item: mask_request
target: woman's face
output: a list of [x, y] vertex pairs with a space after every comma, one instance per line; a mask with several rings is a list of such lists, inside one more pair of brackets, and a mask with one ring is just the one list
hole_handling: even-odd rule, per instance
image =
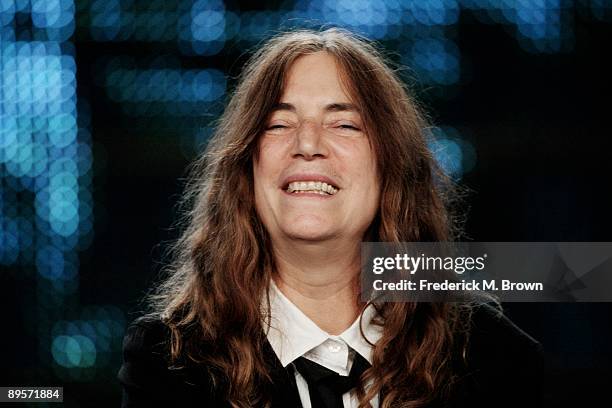
[[283, 240], [323, 241], [337, 238], [360, 240], [375, 216], [379, 204], [380, 188], [377, 175], [375, 155], [370, 146], [359, 111], [343, 89], [334, 57], [324, 51], [299, 57], [289, 69], [280, 103], [268, 118], [266, 129], [259, 139], [259, 159], [254, 161], [254, 182], [256, 207], [258, 214], [274, 241]]

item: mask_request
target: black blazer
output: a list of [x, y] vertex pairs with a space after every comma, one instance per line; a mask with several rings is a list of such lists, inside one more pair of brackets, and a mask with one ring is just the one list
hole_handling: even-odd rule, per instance
[[[477, 308], [473, 316], [473, 323], [467, 355], [468, 365], [467, 371], [462, 373], [452, 400], [434, 406], [475, 408], [480, 407], [532, 407], [541, 405], [541, 387], [543, 363], [541, 345], [489, 305], [482, 305]], [[129, 324], [123, 343], [123, 363], [117, 376], [123, 388], [122, 408], [141, 407], [225, 407], [229, 406], [215, 392], [206, 368], [192, 364], [178, 370], [167, 369], [169, 330], [161, 321], [142, 317]], [[275, 386], [265, 394], [272, 395], [272, 408], [300, 408], [301, 404], [293, 373], [283, 368], [270, 345], [266, 342], [264, 351]]]

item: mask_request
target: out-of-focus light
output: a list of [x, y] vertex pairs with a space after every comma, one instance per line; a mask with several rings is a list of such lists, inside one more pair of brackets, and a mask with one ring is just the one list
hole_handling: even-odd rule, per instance
[[[59, 366], [66, 369], [74, 370], [114, 365], [110, 355], [120, 349], [124, 333], [125, 321], [125, 315], [120, 309], [112, 305], [85, 306], [80, 313], [81, 318], [77, 320], [60, 320], [55, 322], [50, 331], [52, 339], [51, 349], [54, 361]], [[86, 379], [77, 379], [81, 382]]]
[[462, 179], [463, 175], [471, 171], [474, 167], [476, 163], [476, 152], [472, 144], [467, 140], [461, 136], [457, 130], [451, 127], [437, 127], [429, 129], [427, 135], [429, 148], [441, 169], [450, 177], [456, 180]]
[[458, 82], [460, 78], [460, 64], [459, 60], [460, 56], [459, 50], [453, 42], [444, 39], [432, 38], [423, 38], [415, 41], [410, 48], [404, 51], [402, 55], [402, 62], [414, 68], [422, 82], [443, 85], [450, 85]]
[[96, 361], [96, 347], [89, 337], [78, 335], [59, 335], [53, 339], [51, 351], [54, 359], [57, 364], [63, 367], [70, 368], [78, 367], [85, 368], [93, 366]]
[[497, 2], [486, 0], [461, 0], [463, 9], [471, 10], [480, 21], [489, 24], [500, 24], [514, 27], [513, 31], [519, 43], [526, 51], [536, 53], [550, 53], [568, 51], [573, 45], [573, 23], [571, 15], [574, 6], [569, 2], [562, 0], [543, 0], [501, 1]]
[[593, 16], [599, 20], [604, 21], [612, 21], [612, 3], [608, 0], [583, 0], [580, 2], [585, 4], [590, 10]]
[[91, 3], [90, 10], [90, 28], [92, 37], [96, 40], [103, 41], [107, 41], [114, 40], [118, 35], [121, 28], [121, 20], [122, 14], [121, 5], [119, 0], [96, 0]]
[[[38, 333], [42, 365], [56, 361], [56, 367], [78, 371], [82, 378], [90, 376], [97, 359], [96, 332], [89, 322], [65, 322], [61, 330], [49, 335], [51, 322], [61, 313], [74, 314], [76, 306], [67, 300], [78, 290], [79, 251], [91, 236], [93, 198], [91, 194], [91, 139], [82, 127], [89, 126], [89, 113], [81, 102], [78, 109], [85, 113], [77, 121], [76, 70], [73, 45], [69, 40], [75, 28], [73, 0], [0, 0], [0, 264], [33, 267], [36, 271], [36, 305], [32, 305], [37, 324], [33, 329]], [[105, 7], [99, 1], [96, 7]]]
[[221, 71], [213, 69], [193, 70], [167, 69], [148, 69], [144, 70], [117, 68], [115, 64], [110, 63], [106, 74], [105, 87], [109, 97], [113, 100], [124, 105], [128, 114], [142, 116], [152, 115], [152, 108], [161, 109], [166, 115], [175, 116], [199, 116], [206, 111], [210, 104], [220, 100], [226, 93], [226, 80], [224, 75]]

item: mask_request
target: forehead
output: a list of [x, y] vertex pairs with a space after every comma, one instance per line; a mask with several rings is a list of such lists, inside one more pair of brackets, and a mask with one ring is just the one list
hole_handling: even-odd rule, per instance
[[291, 98], [304, 98], [305, 101], [325, 104], [334, 103], [351, 103], [352, 101], [350, 94], [343, 81], [341, 69], [334, 56], [324, 51], [323, 51], [298, 57], [289, 68], [286, 75], [281, 101], [292, 103]]

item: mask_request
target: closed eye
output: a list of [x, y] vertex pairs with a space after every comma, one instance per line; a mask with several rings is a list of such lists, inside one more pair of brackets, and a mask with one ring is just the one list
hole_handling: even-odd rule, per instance
[[266, 130], [269, 130], [282, 128], [286, 128], [286, 126], [279, 124], [275, 124], [277, 125], [273, 125], [267, 128]]
[[343, 124], [337, 127], [339, 127], [344, 129], [361, 130], [356, 127], [351, 125], [345, 124]]

